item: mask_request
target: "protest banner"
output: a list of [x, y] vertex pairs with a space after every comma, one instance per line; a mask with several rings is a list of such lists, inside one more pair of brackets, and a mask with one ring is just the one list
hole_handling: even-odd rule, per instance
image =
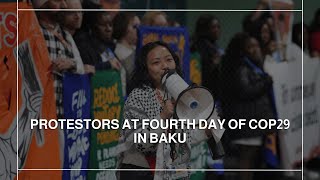
[[17, 85], [16, 84], [17, 79], [16, 72], [16, 63], [13, 54], [14, 49], [13, 49], [16, 45], [17, 33], [16, 35], [17, 26], [13, 24], [17, 24], [16, 7], [16, 3], [0, 3], [1, 10], [0, 11], [0, 59], [1, 63], [0, 64], [1, 72], [0, 81], [2, 86], [0, 90], [1, 95], [0, 108], [0, 118], [1, 122], [0, 131], [1, 134], [5, 133], [8, 129], [17, 113], [16, 110], [16, 105], [17, 101], [16, 92]]
[[303, 138], [304, 142], [303, 145], [304, 155], [303, 153], [304, 158], [310, 157], [311, 152], [315, 147], [320, 145], [320, 63], [319, 58], [310, 58], [305, 55], [303, 65], [304, 71], [303, 82], [303, 86], [304, 90], [303, 95], [304, 100], [303, 104], [304, 110], [303, 114], [304, 118], [304, 129]]
[[[281, 158], [281, 163], [284, 168], [289, 169], [294, 168], [295, 164], [301, 162], [303, 156], [307, 157], [313, 147], [320, 144], [320, 136], [319, 132], [320, 128], [319, 116], [320, 106], [319, 107], [320, 77], [318, 74], [320, 69], [319, 61], [309, 60], [305, 55], [304, 68], [307, 71], [304, 71], [304, 93], [302, 97], [302, 63], [299, 57], [295, 61], [279, 63], [270, 62], [264, 66], [273, 78], [276, 103], [278, 114], [278, 118], [283, 119], [290, 119], [290, 128], [287, 130], [282, 130], [279, 134]], [[302, 116], [304, 116], [304, 126], [303, 124], [304, 131], [303, 138], [302, 135]], [[304, 98], [304, 111], [302, 114], [302, 98]], [[304, 148], [302, 145], [302, 138], [304, 139]], [[302, 156], [302, 148], [304, 153]]]
[[[5, 76], [1, 80], [1, 85], [4, 85], [1, 91], [1, 127], [1, 137], [0, 148], [5, 154], [0, 155], [1, 162], [7, 162], [0, 165], [0, 171], [6, 173], [2, 175], [3, 180], [17, 178], [17, 168], [22, 169], [36, 169], [61, 168], [61, 161], [59, 151], [59, 137], [58, 130], [50, 130], [30, 129], [30, 119], [49, 118], [56, 118], [56, 112], [54, 96], [53, 81], [50, 71], [50, 62], [46, 45], [41, 32], [40, 27], [34, 12], [19, 11], [19, 21], [17, 24], [16, 3], [0, 3], [1, 8], [0, 17], [0, 37], [0, 48], [1, 68]], [[61, 179], [61, 171], [19, 171], [19, 178], [24, 179], [46, 179], [47, 176], [53, 179]], [[19, 26], [19, 41], [17, 47], [17, 26]], [[30, 7], [25, 3], [19, 3], [19, 7]], [[17, 165], [17, 151], [19, 160]], [[18, 78], [17, 75], [17, 64], [18, 66]], [[17, 140], [17, 132], [19, 136]], [[50, 156], [47, 155], [50, 151]]]
[[266, 66], [267, 70], [272, 77], [274, 82], [273, 86], [274, 90], [277, 110], [278, 114], [278, 118], [283, 119], [290, 119], [290, 128], [279, 132], [280, 147], [281, 157], [281, 162], [284, 167], [288, 169], [293, 169], [291, 167], [296, 160], [301, 160], [302, 140], [301, 121], [302, 123], [302, 107], [301, 86], [302, 82], [301, 69], [301, 62], [295, 61], [288, 63], [285, 62], [281, 63], [272, 63]]
[[179, 58], [181, 62], [181, 66], [184, 74], [184, 80], [189, 83], [190, 81], [190, 57], [189, 38], [188, 34], [187, 29], [183, 28], [162, 27], [158, 27], [140, 26], [138, 29], [138, 39], [137, 52], [139, 52], [139, 49], [146, 44], [150, 42], [158, 41], [162, 41], [168, 44], [177, 55]]
[[[76, 169], [78, 170], [67, 171], [63, 171], [63, 179], [67, 180], [72, 179], [87, 179], [87, 171], [78, 169], [88, 169], [89, 158], [90, 134], [90, 129], [83, 128], [81, 129], [63, 129], [64, 135], [64, 164], [63, 169]], [[63, 79], [63, 85], [64, 115], [66, 119], [90, 119], [90, 81], [88, 75], [82, 75], [67, 73], [65, 73]], [[85, 123], [83, 121], [83, 126]]]
[[[0, 3], [0, 71], [1, 72], [0, 81], [1, 86], [0, 91], [0, 152], [2, 152], [0, 155], [0, 166], [1, 178], [5, 180], [10, 180], [14, 178], [17, 174], [16, 151], [16, 138], [17, 132], [16, 127], [17, 119], [16, 114], [17, 116], [17, 76], [16, 72], [17, 70], [17, 66], [13, 51], [16, 44], [16, 27], [17, 22], [16, 7], [16, 3]], [[13, 143], [11, 139], [15, 140]]]
[[[120, 73], [117, 71], [110, 71], [99, 71], [91, 78], [92, 96], [92, 104], [91, 109], [92, 115], [94, 119], [115, 119], [122, 120], [122, 112], [124, 100], [123, 101]], [[101, 129], [95, 130], [91, 129], [91, 138], [89, 168], [92, 169], [115, 169], [117, 165], [117, 147], [120, 134], [120, 129], [115, 130], [109, 129]], [[106, 179], [111, 180], [116, 179], [115, 175], [115, 171], [92, 171], [88, 172], [88, 179], [92, 179], [99, 180]]]

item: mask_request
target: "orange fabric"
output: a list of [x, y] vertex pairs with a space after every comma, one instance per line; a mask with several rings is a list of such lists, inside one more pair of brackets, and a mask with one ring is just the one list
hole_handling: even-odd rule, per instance
[[[0, 63], [0, 87], [1, 85], [0, 92], [0, 134], [4, 134], [7, 130], [11, 124], [16, 114], [16, 63], [12, 62], [12, 58], [13, 54], [12, 55], [13, 48], [16, 44], [16, 28], [14, 25], [16, 22], [16, 18], [15, 14], [16, 10], [16, 3], [1, 3], [0, 24]], [[5, 56], [7, 59], [7, 63], [3, 64]]]
[[[46, 44], [44, 39], [38, 22], [34, 12], [30, 11], [19, 11], [19, 44], [28, 39], [32, 50], [32, 54], [37, 68], [37, 72], [40, 77], [41, 82], [44, 94], [43, 93], [42, 106], [42, 118], [49, 119], [56, 119], [56, 112], [54, 94], [53, 82], [53, 78], [50, 72], [51, 60], [50, 62]], [[62, 168], [61, 163], [59, 151], [59, 134], [58, 130], [45, 130], [45, 144], [39, 148], [35, 140], [35, 136], [33, 136], [33, 140], [29, 151], [27, 161], [24, 168], [28, 169], [37, 168], [43, 168], [41, 169], [50, 168]], [[33, 174], [38, 175], [42, 173], [34, 173], [34, 171], [25, 171], [30, 177]], [[53, 174], [57, 174], [57, 172], [60, 177], [61, 180], [61, 171], [54, 171]], [[40, 179], [45, 179], [48, 177], [46, 176]], [[43, 173], [45, 174], [49, 173], [44, 171]]]
[[[53, 78], [49, 70], [50, 66], [50, 62], [46, 44], [34, 12], [28, 11], [19, 11], [19, 40], [18, 44], [28, 42], [32, 51], [32, 55], [43, 91], [40, 118], [49, 119], [56, 119], [56, 111], [54, 95]], [[23, 103], [22, 92], [22, 82], [23, 78], [19, 69], [18, 78], [18, 89], [17, 86], [17, 79], [16, 58], [14, 54], [16, 43], [16, 39], [14, 39], [14, 44], [11, 46], [7, 46], [0, 48], [0, 70], [1, 74], [0, 79], [0, 135], [5, 133], [13, 122], [16, 115], [17, 99], [16, 95], [18, 90], [18, 109], [21, 110]], [[26, 161], [24, 166], [18, 168], [29, 169], [58, 169], [62, 168], [62, 162], [60, 158], [59, 139], [59, 134], [58, 130], [45, 130], [44, 133], [45, 144], [40, 148], [37, 143], [34, 135], [33, 135], [30, 147], [28, 152]], [[47, 179], [54, 180], [62, 179], [62, 170], [52, 171], [26, 171], [24, 170], [19, 172], [19, 179]], [[16, 3], [0, 3], [0, 11], [4, 14], [14, 15], [17, 19], [16, 12]], [[25, 3], [19, 3], [19, 8], [31, 8]], [[2, 63], [5, 56], [8, 58], [7, 65]], [[1, 23], [0, 32], [6, 33]], [[15, 21], [11, 21], [11, 25], [17, 23], [15, 18]]]
[[10, 126], [13, 120], [16, 115], [17, 100], [16, 91], [17, 87], [16, 80], [16, 63], [12, 61], [12, 56], [7, 56], [8, 62], [7, 60], [7, 64], [2, 63], [3, 61], [3, 57], [1, 60], [0, 66], [0, 70], [1, 74], [0, 79], [1, 88], [0, 89], [0, 134], [4, 134]]

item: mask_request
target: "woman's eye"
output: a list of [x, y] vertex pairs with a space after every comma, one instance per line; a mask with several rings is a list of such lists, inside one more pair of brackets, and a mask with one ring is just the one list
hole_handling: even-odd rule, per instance
[[151, 64], [159, 64], [159, 61], [155, 61]]
[[170, 62], [174, 60], [172, 58], [168, 58], [170, 59], [168, 59], [166, 60]]

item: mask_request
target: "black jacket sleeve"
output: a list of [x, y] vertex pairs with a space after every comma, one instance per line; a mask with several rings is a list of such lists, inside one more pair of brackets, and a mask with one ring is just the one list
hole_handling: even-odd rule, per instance
[[242, 100], [249, 100], [254, 99], [263, 95], [269, 91], [272, 85], [272, 80], [270, 83], [270, 76], [265, 77], [261, 75], [255, 74], [255, 72], [249, 68], [245, 66], [243, 66], [237, 70], [236, 75], [234, 81], [234, 91], [239, 94], [238, 95], [237, 97]]

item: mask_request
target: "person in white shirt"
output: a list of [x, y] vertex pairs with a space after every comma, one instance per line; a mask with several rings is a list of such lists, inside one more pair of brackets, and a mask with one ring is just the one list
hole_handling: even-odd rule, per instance
[[113, 32], [113, 36], [117, 41], [117, 43], [115, 49], [115, 53], [116, 55], [119, 59], [125, 70], [126, 74], [126, 82], [128, 82], [131, 76], [135, 66], [135, 51], [138, 37], [137, 36], [137, 28], [140, 24], [140, 20], [138, 16], [131, 12], [119, 12], [121, 13], [117, 14], [113, 20], [113, 26], [114, 30]]

